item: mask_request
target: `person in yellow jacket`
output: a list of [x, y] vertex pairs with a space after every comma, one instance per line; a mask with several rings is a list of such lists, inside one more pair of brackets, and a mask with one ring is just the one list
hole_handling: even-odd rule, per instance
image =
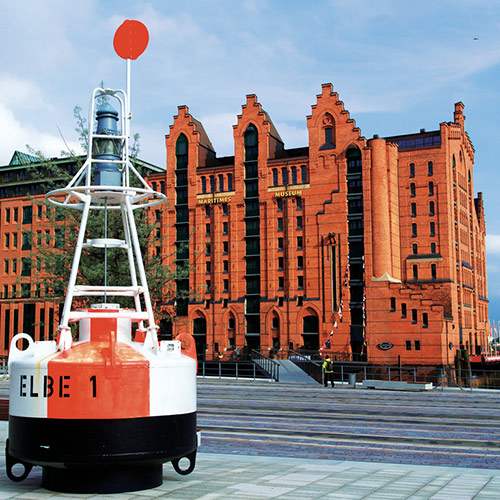
[[334, 366], [332, 361], [330, 357], [327, 355], [324, 362], [322, 366], [324, 374], [324, 384], [326, 388], [328, 385], [328, 381], [332, 382], [331, 383], [332, 388], [335, 386], [334, 381]]

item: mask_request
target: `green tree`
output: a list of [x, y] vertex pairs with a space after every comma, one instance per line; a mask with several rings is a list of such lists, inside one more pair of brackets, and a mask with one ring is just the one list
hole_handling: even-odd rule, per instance
[[[70, 274], [82, 211], [54, 206], [45, 200], [33, 200], [33, 213], [42, 213], [42, 223], [37, 230], [23, 230], [23, 238], [31, 244], [30, 263], [24, 266], [30, 268], [29, 276], [20, 274], [18, 281], [24, 290], [29, 280], [34, 286], [35, 294], [55, 303], [63, 303]], [[160, 226], [163, 211], [167, 210], [169, 204], [165, 203], [150, 209], [133, 210], [145, 269], [156, 320], [172, 319], [166, 312], [165, 303], [177, 299], [189, 298], [193, 293], [188, 290], [177, 290], [176, 282], [185, 279], [191, 270], [189, 263], [171, 268], [166, 264], [171, 256], [165, 249], [164, 241], [160, 234]], [[37, 167], [30, 166], [33, 175], [46, 180], [47, 191], [65, 186], [86, 159], [77, 155], [68, 148], [65, 159], [49, 159], [40, 152], [28, 147], [31, 154], [39, 159]], [[105, 218], [108, 238], [124, 239], [121, 212], [114, 210], [91, 210], [86, 231], [86, 238], [104, 238]], [[78, 271], [77, 284], [94, 285], [104, 285], [105, 268], [104, 249], [84, 246]], [[127, 286], [131, 284], [129, 265], [126, 250], [118, 248], [107, 248], [107, 285]], [[88, 129], [86, 121], [81, 115], [81, 107], [75, 106], [74, 111], [80, 143], [88, 151]], [[141, 162], [136, 159], [139, 152], [139, 134], [135, 134], [130, 149], [131, 161], [143, 176]], [[108, 297], [108, 302], [119, 303], [124, 307], [133, 307], [133, 299], [128, 297]], [[79, 305], [86, 306], [89, 301], [81, 300]]]

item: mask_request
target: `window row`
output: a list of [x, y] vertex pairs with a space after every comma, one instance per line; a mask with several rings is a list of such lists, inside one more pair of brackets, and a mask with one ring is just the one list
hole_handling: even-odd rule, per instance
[[[427, 175], [429, 176], [433, 176], [433, 162], [431, 161], [430, 160], [427, 164]], [[415, 165], [414, 163], [410, 163], [409, 166], [409, 176], [410, 178], [414, 178], [415, 176]]]
[[233, 177], [232, 173], [228, 173], [226, 176], [219, 174], [216, 179], [215, 175], [201, 177], [201, 190], [202, 194], [206, 194], [209, 187], [210, 193], [230, 191], [233, 191]]
[[[413, 255], [417, 255], [419, 253], [418, 250], [418, 245], [417, 243], [413, 243], [412, 246], [412, 253]], [[436, 254], [436, 244], [435, 242], [431, 242], [430, 245], [430, 253], [432, 254]]]
[[[229, 212], [229, 208], [227, 203], [223, 203], [222, 206], [222, 216], [227, 217]], [[212, 209], [211, 205], [205, 205], [205, 216], [206, 218], [210, 218], [212, 213]]]
[[[299, 290], [303, 290], [304, 286], [304, 277], [302, 276], [297, 276], [297, 289]], [[278, 277], [278, 290], [284, 290], [284, 277], [280, 277], [282, 276]]]
[[[297, 250], [302, 250], [303, 248], [303, 238], [302, 236], [298, 236], [297, 239]], [[281, 237], [279, 237], [278, 240], [278, 251], [283, 251], [284, 247], [284, 239]]]
[[[434, 201], [430, 201], [429, 204], [429, 210], [428, 215], [430, 216], [434, 216], [436, 215], [435, 210], [435, 203]], [[411, 217], [417, 217], [417, 204], [415, 203], [411, 203]]]
[[[297, 211], [301, 211], [303, 207], [303, 201], [301, 197], [296, 197], [295, 199], [296, 205], [296, 209]], [[284, 204], [284, 199], [282, 198], [278, 198], [276, 199], [277, 203], [277, 211], [282, 213]]]
[[[412, 324], [418, 324], [418, 309], [411, 309], [411, 316]], [[407, 303], [401, 303], [401, 318], [407, 318]], [[422, 313], [422, 328], [428, 328], [428, 313]], [[390, 312], [396, 312], [396, 298], [391, 296], [390, 301]]]
[[[296, 219], [296, 230], [300, 232], [303, 228], [303, 217], [301, 216], [297, 216]], [[284, 229], [283, 222], [283, 218], [279, 217], [277, 223], [278, 221], [277, 230], [279, 232], [283, 232], [283, 227]]]
[[[418, 266], [419, 265], [416, 264], [412, 265], [412, 272], [413, 280], [419, 280], [419, 271]], [[431, 264], [431, 279], [436, 281], [437, 277], [437, 265], [435, 264]]]
[[300, 184], [307, 184], [307, 169], [306, 165], [302, 165], [298, 169], [295, 165], [290, 168], [286, 167], [282, 167], [281, 169], [275, 168], [272, 169], [273, 186], [275, 187], [280, 186], [295, 185], [299, 184], [298, 179], [300, 174]]
[[[163, 194], [165, 194], [165, 183], [164, 181], [160, 181], [160, 192]], [[157, 182], [152, 182], [152, 189], [157, 192], [158, 191], [157, 187]]]
[[[434, 237], [436, 236], [436, 226], [435, 222], [430, 222], [429, 225], [429, 236]], [[411, 236], [414, 238], [418, 237], [418, 228], [417, 223], [412, 223], [412, 231]], [[435, 252], [430, 252], [433, 253]]]
[[[430, 196], [434, 196], [434, 184], [431, 180], [428, 184], [428, 195]], [[410, 197], [416, 197], [416, 184], [414, 183], [410, 183]]]

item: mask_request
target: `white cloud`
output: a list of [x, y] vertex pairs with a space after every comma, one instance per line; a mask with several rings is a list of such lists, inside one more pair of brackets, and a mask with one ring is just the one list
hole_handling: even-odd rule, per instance
[[[500, 256], [500, 235], [491, 234], [487, 234], [486, 237], [486, 250], [488, 254], [488, 255], [495, 256]], [[490, 268], [490, 266], [488, 266], [488, 271]]]
[[[0, 142], [0, 164], [5, 165], [9, 162], [15, 150], [27, 152], [27, 144], [36, 150], [40, 150], [45, 156], [58, 156], [62, 150], [67, 150], [62, 138], [54, 134], [39, 131], [31, 125], [27, 124], [22, 124], [6, 106], [0, 103], [0, 136], [2, 139]], [[80, 151], [79, 145], [72, 141], [67, 141], [70, 148], [76, 151]]]

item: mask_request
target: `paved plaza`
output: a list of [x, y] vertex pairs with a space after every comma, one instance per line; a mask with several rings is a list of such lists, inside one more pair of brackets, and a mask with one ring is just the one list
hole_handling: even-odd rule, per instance
[[[199, 422], [203, 435], [194, 472], [187, 476], [177, 475], [170, 464], [163, 465], [163, 486], [145, 491], [108, 495], [54, 493], [41, 488], [41, 467], [35, 467], [26, 481], [19, 483], [10, 482], [3, 471], [0, 475], [0, 499], [97, 498], [144, 499], [148, 498], [191, 499], [261, 499], [270, 498], [293, 499], [369, 499], [500, 500], [500, 441], [495, 433], [500, 409], [500, 394], [475, 392], [469, 393], [414, 394], [341, 388], [327, 389], [259, 382], [199, 380]], [[4, 445], [8, 424], [3, 421], [0, 425], [0, 447]], [[371, 438], [375, 433], [383, 440], [374, 447]], [[452, 466], [442, 466], [447, 454]], [[315, 419], [319, 434], [310, 430]], [[0, 465], [5, 472], [3, 453], [0, 457]], [[359, 433], [358, 426], [362, 426], [365, 432]]]

